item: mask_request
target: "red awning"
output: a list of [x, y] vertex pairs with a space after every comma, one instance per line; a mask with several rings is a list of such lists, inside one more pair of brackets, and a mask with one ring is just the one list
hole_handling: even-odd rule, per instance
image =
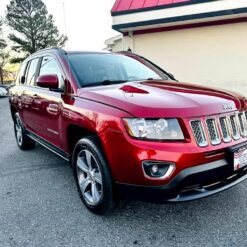
[[170, 5], [188, 2], [192, 2], [192, 0], [116, 0], [116, 1], [112, 9], [112, 13], [120, 12], [125, 11], [139, 10], [147, 8], [154, 8], [158, 6], [161, 6]]

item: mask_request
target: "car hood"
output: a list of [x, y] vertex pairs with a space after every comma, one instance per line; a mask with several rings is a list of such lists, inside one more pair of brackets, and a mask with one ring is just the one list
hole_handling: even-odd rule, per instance
[[78, 90], [77, 95], [81, 97], [115, 107], [131, 114], [136, 117], [143, 117], [147, 118], [158, 117], [192, 117], [218, 114], [243, 109], [247, 106], [246, 100], [242, 96], [232, 92], [209, 88], [181, 82], [159, 81], [143, 81], [141, 82], [131, 82], [123, 84], [82, 88]]

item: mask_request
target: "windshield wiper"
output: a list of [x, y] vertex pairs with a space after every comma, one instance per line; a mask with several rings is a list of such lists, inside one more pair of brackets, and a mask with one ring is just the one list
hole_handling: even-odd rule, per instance
[[116, 81], [110, 80], [103, 80], [105, 81], [91, 83], [85, 84], [84, 83], [83, 87], [90, 87], [94, 86], [109, 85], [118, 84], [127, 82], [127, 80], [114, 80]]
[[164, 80], [161, 78], [147, 78], [139, 80], [142, 81], [153, 81], [156, 80], [154, 81]]

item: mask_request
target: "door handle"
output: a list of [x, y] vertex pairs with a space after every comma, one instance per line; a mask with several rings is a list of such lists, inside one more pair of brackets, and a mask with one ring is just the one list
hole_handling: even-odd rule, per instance
[[57, 114], [59, 111], [59, 106], [55, 104], [51, 104], [47, 107], [47, 111], [52, 114]]

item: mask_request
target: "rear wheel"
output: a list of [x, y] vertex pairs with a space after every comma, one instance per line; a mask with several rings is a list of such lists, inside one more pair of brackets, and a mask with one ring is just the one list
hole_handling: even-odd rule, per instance
[[77, 144], [74, 150], [73, 159], [72, 163], [73, 167], [74, 175], [80, 196], [82, 201], [87, 208], [93, 213], [103, 215], [111, 213], [114, 209], [116, 205], [116, 199], [114, 194], [114, 190], [113, 181], [110, 171], [103, 154], [100, 146], [96, 137], [88, 137], [80, 140]]
[[24, 150], [28, 150], [34, 148], [35, 144], [35, 142], [29, 138], [26, 134], [24, 129], [20, 118], [18, 113], [15, 114], [14, 125], [15, 135], [17, 144], [20, 149]]

